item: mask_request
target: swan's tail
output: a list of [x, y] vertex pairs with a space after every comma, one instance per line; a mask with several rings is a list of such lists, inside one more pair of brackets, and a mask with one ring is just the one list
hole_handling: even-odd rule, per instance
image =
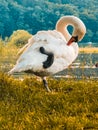
[[11, 69], [8, 73], [10, 75], [14, 74], [15, 73], [21, 72], [21, 71], [17, 65]]
[[7, 73], [10, 75], [14, 74], [15, 73], [15, 69], [14, 68], [12, 69]]
[[22, 66], [18, 64], [14, 66], [8, 73], [10, 75], [15, 74], [13, 73], [18, 73], [27, 71], [28, 70], [32, 68], [27, 69], [29, 68], [26, 66], [22, 67]]

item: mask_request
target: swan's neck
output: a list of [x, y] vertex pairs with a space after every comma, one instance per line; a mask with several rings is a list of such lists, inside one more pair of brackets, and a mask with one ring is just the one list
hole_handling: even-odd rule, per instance
[[74, 16], [65, 16], [63, 17], [59, 20], [58, 21], [56, 25], [56, 30], [62, 33], [66, 40], [69, 41], [70, 37], [71, 39], [71, 34], [69, 33], [67, 29], [68, 25], [71, 25], [73, 27], [73, 31], [72, 35], [75, 36], [79, 35], [78, 36], [79, 40], [78, 38], [79, 42], [83, 37], [86, 31], [85, 25], [83, 23], [80, 19]]
[[[72, 37], [70, 33], [69, 33], [67, 28], [70, 24], [74, 29], [73, 28], [73, 32], [77, 30], [77, 21], [74, 21], [74, 18], [69, 16], [65, 16], [63, 17], [57, 22], [56, 26], [56, 30], [62, 33], [66, 40], [68, 42], [71, 37]], [[72, 46], [76, 56], [78, 53], [78, 47], [77, 43], [73, 42], [71, 45], [71, 48]]]
[[[78, 37], [78, 41], [81, 41], [84, 36], [86, 32], [86, 28], [83, 22], [78, 18], [74, 16], [65, 16], [63, 17], [59, 20], [58, 21], [56, 25], [56, 30], [62, 33], [65, 38], [67, 42], [67, 45], [69, 45], [68, 42], [69, 44], [70, 39], [77, 36]], [[75, 53], [74, 53], [77, 57], [78, 51], [78, 44], [76, 42], [72, 41], [70, 45], [72, 46], [69, 47], [72, 47]], [[70, 24], [73, 28], [72, 36], [70, 33], [69, 33], [67, 28]]]
[[56, 26], [56, 30], [62, 33], [66, 40], [68, 41], [71, 37], [71, 36], [67, 29], [68, 23], [67, 24], [66, 20], [61, 19], [57, 22]]

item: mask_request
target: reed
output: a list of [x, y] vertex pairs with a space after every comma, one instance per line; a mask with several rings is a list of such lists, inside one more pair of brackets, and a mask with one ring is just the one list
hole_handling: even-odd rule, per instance
[[[16, 45], [4, 45], [1, 41], [0, 44], [0, 66], [4, 67], [5, 68], [0, 68], [0, 129], [3, 130], [24, 130], [22, 129], [31, 130], [79, 130], [94, 129], [98, 129], [98, 81], [93, 79], [88, 78], [83, 78], [80, 80], [76, 78], [69, 78], [65, 79], [61, 78], [58, 79], [54, 78], [48, 78], [49, 87], [50, 87], [52, 91], [51, 93], [47, 93], [44, 88], [42, 83], [34, 76], [31, 77], [29, 74], [28, 76], [24, 75], [22, 79], [16, 78], [13, 76], [9, 76], [6, 72], [15, 64], [17, 57], [17, 52], [18, 52], [20, 48], [15, 46]], [[84, 51], [83, 50], [82, 48], [80, 52]], [[86, 53], [87, 53], [86, 49], [83, 53], [86, 51]], [[94, 53], [96, 53], [95, 50]]]
[[98, 47], [84, 47], [82, 48], [83, 47], [79, 48], [79, 52], [82, 53], [98, 53]]
[[41, 82], [37, 81], [36, 77], [24, 77], [24, 80], [20, 80], [16, 79], [15, 78], [4, 73], [0, 73], [0, 129], [3, 130], [7, 129], [11, 130], [11, 129], [15, 130], [19, 129], [21, 130], [25, 129], [30, 130], [66, 130], [75, 130], [98, 129], [98, 81], [96, 80], [88, 80], [84, 79], [80, 80], [74, 79], [59, 79], [59, 80], [52, 78], [48, 78], [49, 85], [52, 91], [51, 93], [47, 93], [44, 88]]

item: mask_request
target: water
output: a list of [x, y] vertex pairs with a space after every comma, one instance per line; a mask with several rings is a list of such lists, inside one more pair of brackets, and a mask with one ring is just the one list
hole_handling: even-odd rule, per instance
[[98, 78], [98, 68], [95, 67], [95, 65], [98, 61], [98, 54], [94, 53], [87, 54], [83, 53], [81, 54], [79, 54], [78, 57], [72, 65], [66, 70], [61, 73], [64, 75], [68, 75], [79, 78], [81, 77], [92, 78]]
[[[76, 77], [77, 78], [83, 78], [81, 77], [90, 78], [98, 78], [98, 68], [95, 67], [95, 63], [97, 63], [98, 61], [98, 54], [94, 53], [90, 54], [92, 53], [88, 54], [82, 53], [83, 54], [79, 54], [78, 57], [72, 65], [67, 69], [53, 76], [58, 77], [72, 78]], [[4, 57], [0, 57], [0, 71], [4, 72], [8, 72], [11, 68], [13, 68], [16, 59], [15, 58], [11, 59], [8, 57], [2, 58]], [[17, 77], [24, 75], [24, 73], [20, 73], [22, 74], [18, 74]]]
[[86, 42], [88, 43], [79, 43], [79, 47], [88, 47], [86, 46], [94, 47], [98, 47], [98, 43]]

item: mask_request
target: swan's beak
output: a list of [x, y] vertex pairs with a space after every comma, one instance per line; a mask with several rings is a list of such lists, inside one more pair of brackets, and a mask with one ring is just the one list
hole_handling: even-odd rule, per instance
[[78, 42], [78, 36], [72, 36], [68, 42], [67, 44], [68, 46], [72, 44], [74, 42]]

